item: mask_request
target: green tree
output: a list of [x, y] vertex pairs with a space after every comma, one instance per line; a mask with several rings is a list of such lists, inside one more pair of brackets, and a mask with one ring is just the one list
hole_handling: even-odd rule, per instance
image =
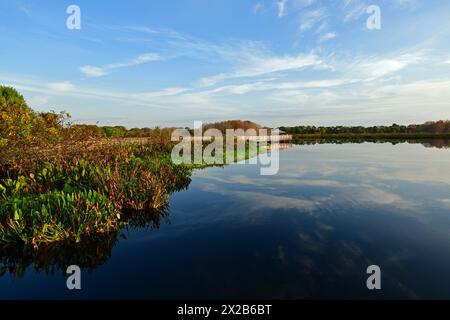
[[4, 86], [0, 86], [0, 145], [5, 145], [11, 142], [22, 140], [27, 140], [32, 138], [32, 129], [36, 117], [33, 111], [28, 106], [23, 96], [17, 92], [14, 88]]

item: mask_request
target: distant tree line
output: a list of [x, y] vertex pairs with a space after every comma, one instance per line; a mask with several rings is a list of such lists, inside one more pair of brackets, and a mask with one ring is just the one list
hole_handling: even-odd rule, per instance
[[123, 126], [102, 126], [82, 124], [76, 124], [72, 125], [73, 130], [78, 130], [92, 137], [117, 138], [130, 138], [151, 137], [157, 135], [170, 135], [174, 128], [162, 128], [158, 127], [152, 128], [134, 128], [128, 129]]
[[351, 134], [410, 134], [425, 133], [446, 134], [450, 133], [450, 121], [445, 121], [442, 120], [433, 122], [431, 121], [423, 124], [403, 125], [394, 124], [390, 126], [372, 126], [368, 127], [360, 126], [331, 126], [327, 127], [323, 126], [306, 126], [284, 127], [280, 127], [281, 130], [289, 134], [310, 135], [328, 135]]
[[238, 129], [242, 129], [245, 131], [250, 130], [248, 129], [253, 129], [258, 133], [261, 128], [262, 130], [262, 127], [258, 124], [254, 122], [250, 121], [234, 120], [228, 120], [230, 121], [225, 121], [206, 124], [203, 127], [203, 131], [205, 131], [209, 129], [216, 129], [220, 130], [223, 134], [226, 134], [226, 130], [228, 129], [232, 129], [234, 130]]

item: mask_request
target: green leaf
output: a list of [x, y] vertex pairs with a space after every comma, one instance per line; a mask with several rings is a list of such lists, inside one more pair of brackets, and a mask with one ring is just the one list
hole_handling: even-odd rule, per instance
[[20, 219], [20, 216], [17, 210], [14, 212], [14, 220], [17, 221]]
[[0, 189], [1, 193], [6, 194], [7, 189], [1, 184], [0, 185]]

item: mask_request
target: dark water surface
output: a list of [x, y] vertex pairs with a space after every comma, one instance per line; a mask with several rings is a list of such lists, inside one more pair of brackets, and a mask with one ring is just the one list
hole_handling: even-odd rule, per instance
[[[75, 250], [61, 249], [59, 254], [24, 259], [25, 270], [6, 270], [0, 280], [0, 298], [57, 298], [147, 298], [168, 299], [223, 298], [229, 299], [372, 298], [450, 298], [450, 150], [426, 147], [421, 144], [381, 144], [366, 143], [358, 144], [297, 146], [280, 152], [280, 173], [275, 176], [260, 176], [258, 165], [231, 165], [224, 168], [211, 168], [195, 172], [189, 189], [172, 195], [168, 215], [146, 228], [131, 228], [123, 232], [126, 239], [113, 235], [111, 239]], [[63, 272], [68, 264], [83, 265], [81, 291], [66, 290], [66, 277]], [[367, 267], [373, 264], [380, 265], [382, 273], [382, 290], [375, 292], [366, 289]], [[1, 256], [20, 260], [12, 251]]]

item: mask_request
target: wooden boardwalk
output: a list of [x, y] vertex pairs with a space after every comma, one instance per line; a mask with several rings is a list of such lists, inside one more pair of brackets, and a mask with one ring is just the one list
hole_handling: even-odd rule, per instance
[[[251, 141], [258, 142], [281, 143], [290, 143], [294, 137], [291, 135], [281, 135], [277, 136], [275, 135], [273, 136], [238, 136], [236, 137], [238, 141]], [[163, 140], [147, 137], [143, 137], [139, 138], [113, 138], [107, 139], [107, 143], [114, 144], [148, 144], [150, 143], [155, 144], [160, 143], [164, 143]], [[208, 136], [202, 137], [188, 137], [192, 142], [199, 141], [208, 142], [212, 142], [214, 139], [214, 137]]]
[[[292, 141], [293, 137], [292, 135], [273, 135], [271, 136], [240, 136], [234, 137], [238, 139], [236, 140], [242, 141], [244, 140], [262, 142], [288, 142]], [[223, 138], [221, 139], [225, 138], [223, 137], [202, 136], [204, 137], [189, 137], [191, 141], [204, 141], [206, 142], [213, 141], [213, 139], [218, 139]]]

